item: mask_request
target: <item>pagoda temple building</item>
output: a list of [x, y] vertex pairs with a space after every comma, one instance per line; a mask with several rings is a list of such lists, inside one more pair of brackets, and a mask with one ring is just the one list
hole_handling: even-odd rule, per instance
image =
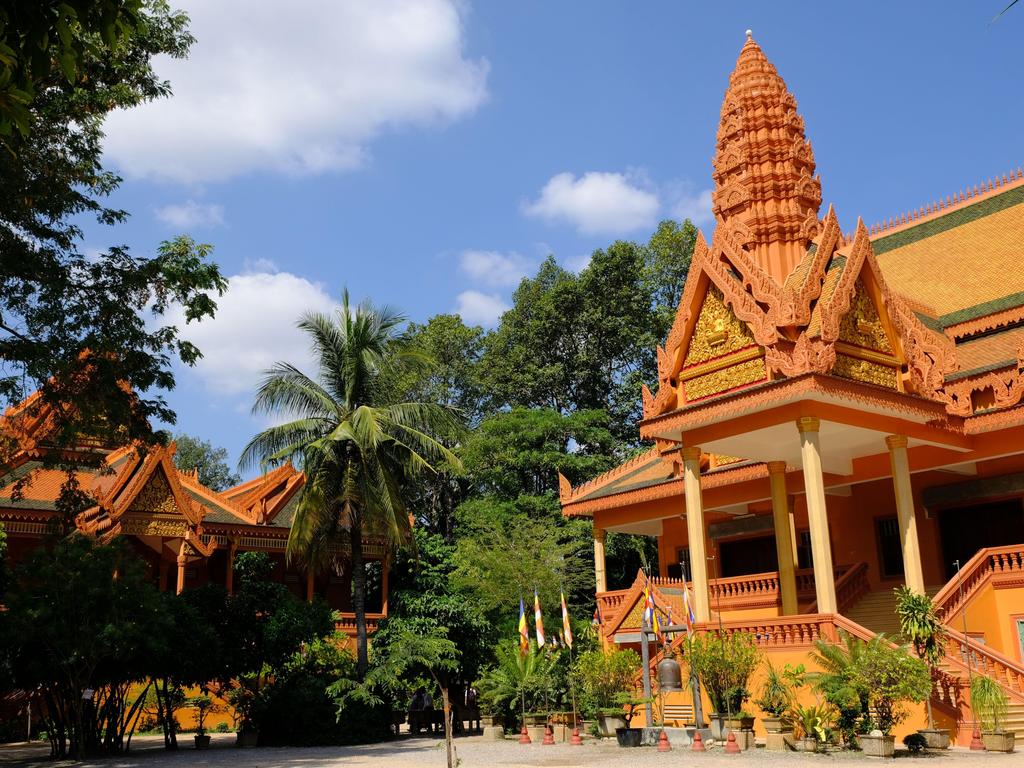
[[[266, 551], [274, 567], [273, 578], [286, 585], [297, 598], [310, 600], [319, 595], [335, 612], [337, 629], [355, 636], [355, 621], [351, 599], [351, 572], [342, 549], [338, 551], [337, 568], [329, 573], [314, 573], [288, 561], [284, 552], [305, 477], [288, 463], [227, 490], [215, 491], [201, 484], [196, 470], [182, 471], [174, 464], [175, 446], [75, 446], [83, 454], [74, 473], [78, 488], [95, 502], [69, 522], [78, 531], [106, 540], [123, 536], [147, 566], [152, 583], [162, 591], [181, 591], [212, 583], [234, 590], [234, 557], [245, 551]], [[56, 413], [35, 394], [0, 418], [0, 435], [17, 446], [0, 481], [0, 520], [6, 533], [9, 562], [18, 563], [60, 524], [68, 527], [56, 505], [69, 473], [49, 460], [56, 449], [51, 438]], [[387, 551], [383, 541], [368, 536], [362, 543], [368, 567], [367, 624], [371, 632], [387, 612], [388, 580]]]
[[[975, 718], [968, 707], [968, 679], [980, 671], [996, 680], [1010, 699], [1009, 728], [1024, 740], [1024, 181], [1019, 170], [870, 227], [822, 205], [822, 183], [794, 96], [748, 32], [722, 103], [713, 168], [713, 233], [698, 238], [673, 327], [658, 352], [658, 383], [653, 393], [644, 387], [639, 434], [654, 447], [592, 481], [573, 487], [563, 479], [560, 499], [565, 516], [592, 518], [600, 627], [605, 643], [638, 647], [644, 588], [649, 586], [658, 607], [680, 621], [685, 578], [698, 629], [750, 632], [769, 659], [807, 663], [816, 638], [836, 639], [841, 631], [863, 638], [900, 635], [893, 588], [902, 584], [932, 597], [946, 625], [945, 656], [931, 697], [936, 719], [962, 743], [969, 742]], [[605, 577], [604, 542], [608, 531], [657, 536], [660, 573], [610, 591]], [[924, 707], [917, 708], [900, 733], [924, 727]]]

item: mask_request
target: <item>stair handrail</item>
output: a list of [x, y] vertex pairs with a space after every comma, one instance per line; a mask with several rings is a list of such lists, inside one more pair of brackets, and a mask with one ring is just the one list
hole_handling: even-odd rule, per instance
[[[835, 578], [834, 586], [837, 600], [837, 611], [841, 614], [850, 608], [856, 601], [870, 590], [870, 584], [867, 578], [868, 567], [866, 562], [861, 562], [847, 568]], [[810, 605], [806, 611], [810, 614], [817, 613], [817, 598]]]
[[933, 599], [937, 611], [944, 622], [951, 622], [956, 613], [972, 601], [982, 587], [993, 574], [1008, 572], [1024, 572], [1024, 543], [979, 549], [961, 568], [959, 572], [944, 585]]
[[[1024, 703], [1024, 667], [995, 649], [973, 640], [957, 630], [947, 626], [945, 630], [945, 660], [953, 663], [965, 670], [990, 677], [1003, 687], [1012, 698]], [[962, 658], [969, 653], [971, 661], [970, 665]], [[953, 649], [948, 648], [950, 644], [954, 645]]]

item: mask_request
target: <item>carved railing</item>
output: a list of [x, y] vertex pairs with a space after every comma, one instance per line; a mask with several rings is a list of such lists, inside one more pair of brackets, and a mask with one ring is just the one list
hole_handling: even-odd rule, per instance
[[988, 676], [1000, 684], [1011, 698], [1018, 702], [1024, 702], [1024, 668], [1020, 664], [992, 648], [978, 643], [948, 626], [945, 631], [945, 664], [955, 668], [964, 675], [969, 673]]
[[[337, 613], [335, 617], [335, 630], [353, 637], [356, 635], [356, 621], [354, 613]], [[385, 618], [386, 614], [380, 613], [366, 613], [367, 634], [371, 634], [376, 631], [381, 620]]]
[[[837, 605], [837, 611], [841, 614], [845, 612], [850, 608], [864, 595], [870, 591], [870, 584], [867, 577], [868, 565], [862, 562], [850, 567], [845, 567], [842, 573], [838, 574], [835, 581], [835, 589]], [[817, 599], [808, 607], [808, 613], [817, 612]]]
[[993, 579], [1003, 577], [1024, 579], [1024, 544], [1013, 545], [981, 549], [961, 567], [960, 572], [949, 581], [935, 596], [933, 600], [937, 610], [944, 621], [948, 622], [977, 595], [981, 588]]
[[601, 616], [603, 621], [608, 622], [619, 610], [630, 590], [621, 590], [597, 593], [596, 597]]

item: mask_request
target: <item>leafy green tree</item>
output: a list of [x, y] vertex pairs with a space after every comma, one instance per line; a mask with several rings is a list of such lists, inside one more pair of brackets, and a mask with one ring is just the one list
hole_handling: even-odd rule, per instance
[[0, 12], [0, 130], [16, 124], [19, 130], [6, 136], [7, 147], [0, 151], [0, 311], [0, 401], [17, 402], [25, 396], [23, 386], [42, 387], [44, 402], [58, 407], [62, 417], [52, 441], [62, 445], [87, 437], [120, 442], [130, 439], [154, 440], [149, 420], [173, 423], [174, 415], [162, 396], [147, 393], [174, 387], [173, 357], [191, 366], [200, 356], [199, 350], [179, 336], [179, 327], [160, 320], [172, 306], [180, 306], [188, 322], [214, 315], [214, 297], [227, 286], [217, 267], [209, 261], [210, 247], [183, 236], [161, 243], [152, 257], [135, 256], [121, 245], [96, 253], [84, 249], [82, 225], [86, 218], [111, 227], [126, 220], [127, 212], [107, 205], [106, 198], [117, 189], [120, 179], [102, 166], [102, 125], [106, 114], [169, 95], [169, 84], [158, 77], [151, 64], [156, 56], [185, 57], [192, 42], [185, 14], [170, 11], [162, 0], [146, 2], [103, 0], [95, 2], [41, 0], [4, 5]]
[[592, 717], [601, 711], [613, 709], [618, 695], [634, 691], [636, 678], [641, 669], [641, 660], [634, 650], [622, 649], [606, 653], [601, 650], [589, 651], [578, 656], [573, 665], [572, 672], [578, 690], [581, 711]]
[[150, 660], [157, 651], [165, 621], [159, 609], [158, 594], [148, 580], [142, 563], [122, 541], [102, 546], [85, 537], [71, 537], [38, 549], [16, 568], [6, 600], [8, 610], [0, 614], [0, 632], [15, 686], [24, 690], [38, 690], [44, 701], [44, 724], [54, 756], [80, 758], [86, 755], [123, 750], [141, 712], [146, 692], [134, 699], [130, 695], [132, 683], [147, 679]]
[[[896, 612], [900, 622], [901, 634], [913, 647], [917, 656], [927, 664], [934, 674], [944, 655], [943, 641], [945, 637], [945, 628], [932, 599], [927, 595], [916, 593], [904, 584], [896, 589]], [[930, 695], [926, 702], [929, 729], [934, 729], [934, 723]]]
[[481, 697], [494, 711], [501, 712], [509, 723], [518, 719], [517, 713], [542, 710], [548, 693], [552, 687], [555, 668], [561, 652], [547, 653], [531, 640], [527, 653], [521, 653], [517, 642], [504, 642], [495, 647], [495, 664], [484, 672], [475, 684]]
[[201, 483], [212, 490], [221, 491], [238, 484], [241, 480], [240, 476], [232, 471], [227, 461], [228, 455], [226, 449], [213, 446], [211, 442], [179, 432], [174, 437], [176, 448], [174, 459], [175, 466], [180, 470], [188, 472], [198, 469], [198, 478]]
[[386, 536], [395, 546], [408, 542], [410, 527], [406, 485], [422, 472], [432, 472], [441, 461], [458, 468], [461, 462], [440, 440], [457, 434], [460, 426], [452, 409], [439, 404], [397, 400], [399, 386], [408, 368], [425, 365], [423, 356], [398, 341], [398, 329], [405, 318], [388, 308], [376, 308], [367, 302], [352, 308], [346, 291], [337, 315], [306, 314], [298, 325], [310, 338], [319, 369], [314, 379], [287, 363], [276, 363], [260, 386], [253, 409], [257, 414], [289, 416], [289, 421], [261, 432], [244, 448], [242, 463], [248, 466], [292, 460], [301, 465], [308, 476], [289, 537], [288, 553], [321, 570], [333, 557], [332, 546], [347, 540], [353, 571], [353, 599], [357, 630], [357, 668], [361, 677], [368, 666], [365, 608], [366, 588], [362, 537], [367, 534]]
[[889, 734], [893, 728], [908, 716], [903, 702], [923, 702], [931, 695], [932, 682], [929, 668], [923, 661], [910, 655], [905, 647], [893, 647], [883, 636], [876, 636], [866, 643], [859, 660], [856, 672], [868, 693], [869, 704], [875, 715], [877, 727], [885, 734]]

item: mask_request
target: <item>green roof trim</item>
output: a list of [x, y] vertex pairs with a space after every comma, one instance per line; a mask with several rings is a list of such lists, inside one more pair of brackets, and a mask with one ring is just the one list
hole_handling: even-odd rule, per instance
[[949, 213], [873, 241], [872, 247], [876, 256], [969, 223], [1019, 204], [1024, 203], [1024, 186], [1018, 186], [1003, 193], [989, 197], [966, 207], [950, 211]]
[[1016, 359], [1011, 359], [975, 368], [970, 370], [958, 371], [950, 374], [945, 377], [945, 382], [948, 383], [965, 379], [977, 375], [1016, 365]]
[[921, 323], [931, 330], [940, 333], [944, 331], [945, 326], [941, 320], [919, 311], [915, 311], [915, 315]]
[[1024, 292], [1017, 292], [1012, 294], [958, 310], [941, 316], [938, 320], [946, 327], [982, 317], [1004, 310], [1024, 305]]

